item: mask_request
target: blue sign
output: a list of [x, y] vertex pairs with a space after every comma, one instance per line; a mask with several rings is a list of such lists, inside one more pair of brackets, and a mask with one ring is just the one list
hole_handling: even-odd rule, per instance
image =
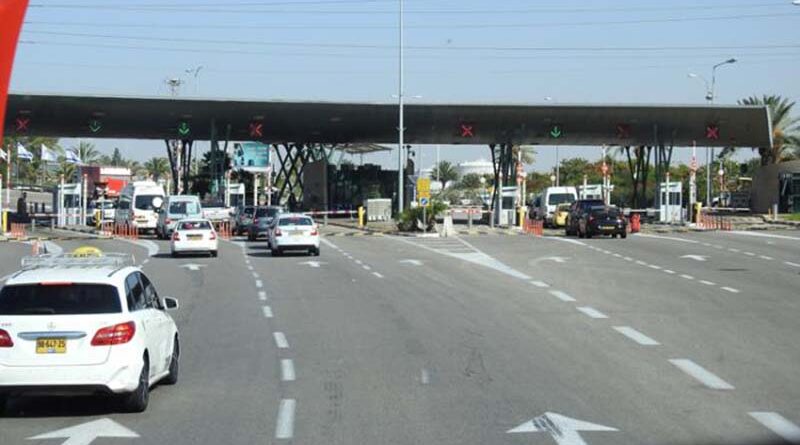
[[429, 202], [429, 199], [427, 198], [421, 198], [420, 201], [420, 205], [423, 206], [428, 206]]
[[270, 171], [270, 156], [271, 150], [269, 144], [255, 142], [234, 143], [233, 160], [233, 168], [250, 172], [263, 173]]

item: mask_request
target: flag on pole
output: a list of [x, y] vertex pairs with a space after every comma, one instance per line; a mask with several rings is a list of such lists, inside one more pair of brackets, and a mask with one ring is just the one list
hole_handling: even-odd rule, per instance
[[66, 153], [65, 154], [66, 162], [73, 164], [82, 164], [82, 161], [78, 156], [74, 149], [69, 149], [64, 152]]
[[26, 160], [30, 161], [33, 160], [33, 154], [29, 151], [20, 143], [18, 143], [17, 146], [17, 158], [19, 159]]
[[56, 162], [57, 158], [54, 151], [50, 150], [45, 144], [41, 144], [41, 160], [45, 162]]

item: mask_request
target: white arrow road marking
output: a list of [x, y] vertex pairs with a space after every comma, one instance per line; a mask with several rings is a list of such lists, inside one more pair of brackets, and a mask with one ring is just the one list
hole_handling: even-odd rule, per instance
[[180, 266], [180, 267], [185, 268], [191, 271], [197, 271], [206, 266], [205, 264], [185, 264]]
[[546, 412], [546, 413], [507, 431], [507, 433], [519, 433], [546, 432], [550, 434], [558, 445], [586, 445], [586, 443], [578, 432], [581, 431], [606, 431], [604, 432], [619, 431], [615, 428], [583, 421], [558, 414], [559, 413]]
[[61, 445], [88, 445], [99, 437], [128, 438], [138, 438], [139, 434], [108, 418], [101, 419], [39, 435], [28, 438], [28, 440], [59, 439], [63, 438], [68, 439]]
[[422, 266], [422, 262], [420, 260], [412, 259], [403, 259], [405, 260], [400, 260], [399, 263], [403, 264], [407, 264], [415, 266]]
[[779, 414], [774, 412], [750, 412], [749, 414], [760, 423], [788, 442], [791, 443], [800, 443], [800, 427], [790, 421]]
[[736, 388], [722, 379], [689, 359], [671, 359], [668, 361], [687, 374], [699, 381], [710, 389], [727, 390], [732, 390]]
[[626, 326], [616, 326], [612, 329], [614, 329], [637, 343], [644, 346], [657, 346], [661, 344], [655, 340], [636, 330], [630, 327]]
[[275, 437], [278, 439], [291, 439], [293, 436], [296, 401], [293, 399], [284, 399], [280, 401], [278, 416], [277, 419]]
[[693, 259], [694, 261], [704, 262], [707, 260], [708, 256], [702, 255], [697, 255], [691, 254], [693, 255], [684, 255], [679, 258]]
[[320, 268], [321, 265], [328, 264], [324, 262], [314, 261], [307, 261], [305, 262], [300, 262], [297, 264], [303, 265], [307, 265], [311, 267], [312, 268]]
[[543, 257], [536, 260], [535, 261], [537, 264], [538, 262], [551, 261], [560, 264], [566, 263], [569, 258], [567, 257], [553, 256], [549, 256], [551, 257]]

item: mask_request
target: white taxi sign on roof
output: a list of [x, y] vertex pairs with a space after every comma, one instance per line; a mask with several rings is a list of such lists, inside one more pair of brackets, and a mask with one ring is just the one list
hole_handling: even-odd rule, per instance
[[88, 250], [76, 251], [76, 253], [55, 255], [49, 254], [33, 256], [29, 256], [22, 258], [21, 265], [23, 269], [66, 267], [116, 267], [118, 268], [135, 265], [135, 260], [132, 254], [120, 253], [100, 253], [99, 255], [92, 251], [90, 255]]

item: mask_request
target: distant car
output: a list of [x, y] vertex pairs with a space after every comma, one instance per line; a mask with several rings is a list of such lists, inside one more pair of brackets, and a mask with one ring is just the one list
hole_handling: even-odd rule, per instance
[[249, 227], [252, 223], [255, 210], [255, 206], [241, 206], [235, 208], [232, 223], [234, 235], [242, 235], [249, 230]]
[[257, 207], [252, 222], [248, 228], [248, 240], [255, 241], [259, 238], [265, 237], [269, 243], [269, 234], [270, 228], [275, 217], [283, 212], [283, 208], [278, 206], [268, 206], [264, 207]]
[[291, 213], [278, 215], [273, 223], [273, 229], [269, 232], [271, 252], [273, 256], [279, 256], [287, 251], [305, 251], [310, 255], [318, 256], [320, 253], [320, 237], [317, 225], [311, 217], [303, 214]]
[[148, 408], [149, 390], [155, 383], [174, 384], [178, 379], [180, 349], [178, 330], [168, 311], [179, 308], [177, 300], [159, 296], [152, 282], [139, 268], [133, 266], [132, 256], [120, 254], [104, 254], [91, 247], [70, 255], [46, 255], [23, 258], [23, 268], [9, 279], [0, 293], [0, 412], [10, 397], [32, 395], [63, 396], [100, 394], [111, 396], [119, 401], [124, 411], [141, 412]]
[[167, 197], [162, 207], [158, 211], [158, 218], [156, 232], [157, 236], [162, 239], [169, 239], [178, 221], [183, 219], [192, 218], [202, 218], [202, 209], [199, 198], [193, 195], [172, 195]]
[[172, 235], [170, 245], [172, 257], [176, 257], [181, 254], [194, 253], [207, 253], [214, 257], [218, 257], [218, 237], [212, 223], [206, 219], [194, 218], [196, 219], [185, 219], [178, 222]]
[[602, 207], [593, 207], [583, 213], [579, 222], [578, 235], [581, 238], [590, 238], [596, 235], [609, 235], [615, 238], [619, 235], [622, 239], [627, 237], [627, 222], [624, 216], [618, 208], [604, 206]]
[[99, 215], [101, 219], [101, 222], [113, 221], [115, 217], [115, 201], [111, 200], [99, 199], [92, 204], [88, 212], [87, 219], [87, 224], [93, 226], [97, 224], [97, 216]]
[[593, 207], [600, 207], [605, 206], [605, 202], [601, 199], [581, 199], [572, 203], [567, 218], [565, 228], [565, 234], [568, 236], [573, 236], [578, 234], [578, 229], [580, 218], [585, 211]]
[[541, 194], [537, 196], [529, 213], [535, 219], [539, 219], [544, 220], [545, 225], [553, 225], [557, 206], [564, 203], [570, 204], [577, 200], [577, 191], [575, 187], [567, 186], [563, 187], [547, 187]]

